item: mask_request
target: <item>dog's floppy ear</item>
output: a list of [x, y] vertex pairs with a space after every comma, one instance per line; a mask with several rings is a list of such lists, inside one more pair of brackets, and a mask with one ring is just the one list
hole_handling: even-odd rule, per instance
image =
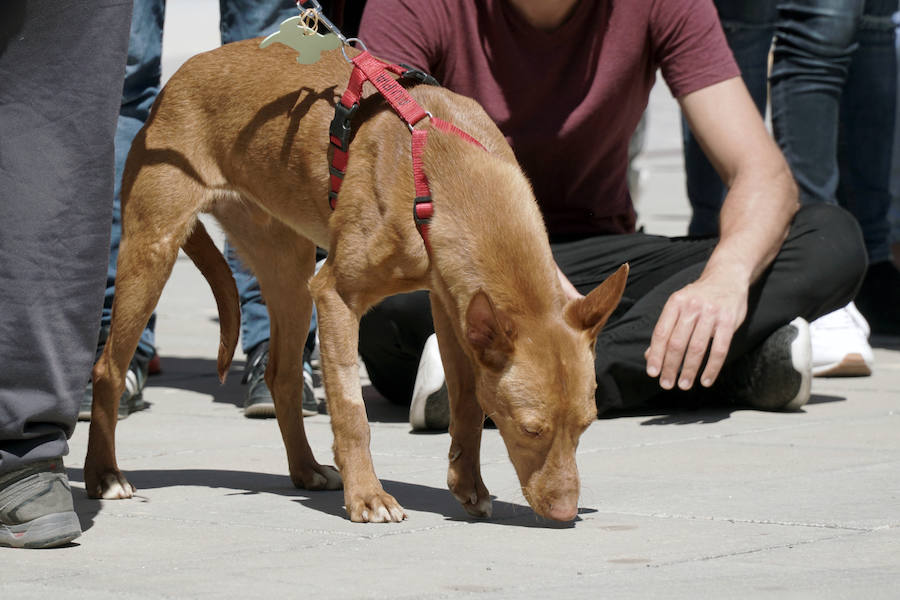
[[593, 290], [585, 297], [570, 301], [565, 308], [565, 317], [567, 322], [575, 328], [587, 331], [592, 340], [596, 337], [618, 304], [623, 294], [630, 266], [626, 263]]
[[514, 321], [505, 313], [496, 307], [486, 292], [479, 290], [473, 297], [469, 304], [466, 314], [466, 339], [473, 349], [479, 361], [489, 368], [498, 371], [502, 369], [513, 352], [517, 331]]

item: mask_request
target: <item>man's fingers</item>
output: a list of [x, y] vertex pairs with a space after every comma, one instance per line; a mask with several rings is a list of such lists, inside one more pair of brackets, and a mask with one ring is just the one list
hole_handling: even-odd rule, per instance
[[701, 377], [701, 385], [708, 387], [712, 386], [718, 376], [725, 361], [733, 336], [735, 329], [734, 323], [721, 324], [716, 329], [705, 368]]
[[668, 390], [674, 387], [686, 352], [699, 316], [695, 311], [687, 312], [683, 310], [668, 341], [659, 381], [661, 388]]
[[687, 390], [693, 387], [695, 378], [699, 370], [714, 333], [715, 319], [704, 313], [700, 318], [694, 330], [685, 354], [678, 382], [678, 387], [683, 390]]
[[677, 320], [680, 311], [676, 304], [670, 298], [665, 305], [652, 334], [650, 346], [645, 352], [645, 357], [647, 361], [646, 373], [651, 377], [657, 377], [661, 372], [663, 363], [663, 359], [666, 353], [668, 342]]

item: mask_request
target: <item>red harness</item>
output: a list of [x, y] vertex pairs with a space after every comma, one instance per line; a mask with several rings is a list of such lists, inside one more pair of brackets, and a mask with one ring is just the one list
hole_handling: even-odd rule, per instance
[[431, 84], [437, 84], [436, 80], [422, 72], [399, 65], [385, 63], [373, 57], [366, 51], [351, 59], [354, 66], [347, 88], [335, 109], [335, 116], [330, 127], [330, 142], [334, 148], [330, 170], [330, 183], [329, 202], [332, 209], [336, 207], [337, 199], [348, 162], [349, 143], [352, 132], [351, 120], [358, 108], [364, 82], [369, 81], [407, 125], [412, 133], [412, 159], [415, 196], [413, 207], [413, 218], [430, 256], [431, 250], [428, 234], [431, 220], [434, 211], [429, 184], [423, 169], [423, 153], [427, 141], [428, 129], [415, 129], [416, 124], [429, 116], [434, 127], [440, 130], [453, 133], [484, 149], [476, 139], [455, 126], [432, 115], [423, 109], [390, 73]]

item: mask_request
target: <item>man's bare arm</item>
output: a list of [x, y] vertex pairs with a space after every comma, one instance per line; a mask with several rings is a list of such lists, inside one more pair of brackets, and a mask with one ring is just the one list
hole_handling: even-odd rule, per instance
[[783, 156], [769, 134], [741, 79], [733, 78], [679, 98], [682, 110], [701, 146], [729, 189], [720, 216], [720, 240], [699, 279], [672, 295], [667, 302], [654, 330], [650, 346], [646, 352], [648, 376], [659, 377], [661, 387], [688, 389], [692, 387], [708, 348], [709, 356], [700, 380], [703, 386], [711, 386], [721, 370], [734, 333], [746, 316], [749, 287], [772, 262], [785, 238], [798, 205], [796, 186]]

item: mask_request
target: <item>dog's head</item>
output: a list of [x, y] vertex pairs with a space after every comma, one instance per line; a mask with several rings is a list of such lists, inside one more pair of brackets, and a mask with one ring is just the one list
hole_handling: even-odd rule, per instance
[[575, 455], [580, 436], [596, 418], [594, 348], [597, 335], [617, 305], [624, 290], [629, 266], [625, 265], [584, 298], [569, 301], [554, 318], [529, 319], [511, 316], [495, 305], [489, 295], [480, 290], [471, 300], [466, 313], [466, 338], [476, 364], [476, 394], [482, 408], [498, 427], [517, 473], [523, 493], [534, 510], [544, 517], [564, 521], [572, 520], [576, 515], [580, 487]]

